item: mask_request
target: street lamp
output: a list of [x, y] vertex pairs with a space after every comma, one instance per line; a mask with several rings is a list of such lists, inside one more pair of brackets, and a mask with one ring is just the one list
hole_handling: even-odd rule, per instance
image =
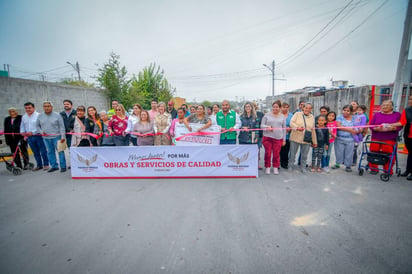
[[68, 61], [66, 63], [72, 66], [75, 71], [76, 71], [78, 75], [78, 79], [79, 83], [81, 82], [80, 71], [79, 63], [77, 61], [75, 65]]
[[267, 66], [269, 65], [263, 64], [263, 66], [267, 68], [271, 71], [272, 75], [272, 100], [274, 100], [275, 88], [275, 61], [273, 60], [271, 64], [271, 67]]

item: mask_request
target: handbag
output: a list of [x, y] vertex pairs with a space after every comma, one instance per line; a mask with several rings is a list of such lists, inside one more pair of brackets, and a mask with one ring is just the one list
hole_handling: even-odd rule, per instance
[[305, 119], [304, 114], [302, 114], [304, 122], [305, 128], [304, 132], [304, 136], [303, 141], [308, 143], [312, 143], [312, 132], [306, 129], [306, 123]]

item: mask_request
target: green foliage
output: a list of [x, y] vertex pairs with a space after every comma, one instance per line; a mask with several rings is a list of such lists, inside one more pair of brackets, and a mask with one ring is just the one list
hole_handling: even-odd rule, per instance
[[152, 100], [154, 99], [165, 102], [165, 103], [170, 100], [175, 92], [175, 89], [169, 84], [167, 80], [164, 76], [164, 71], [158, 66], [154, 63], [149, 65], [149, 67], [145, 67], [142, 71], [138, 73], [137, 78], [135, 74], [131, 81], [131, 87], [130, 92], [132, 97], [140, 100], [134, 102], [139, 102], [143, 107], [145, 109], [150, 109], [150, 105]]
[[120, 56], [112, 52], [108, 61], [103, 67], [98, 69], [99, 73], [97, 77], [97, 81], [101, 87], [105, 89], [109, 100], [117, 100], [123, 104], [126, 109], [131, 108], [133, 104], [138, 103], [142, 105], [144, 109], [150, 109], [151, 100], [155, 99], [159, 101], [167, 102], [172, 98], [175, 91], [164, 76], [163, 70], [155, 64], [151, 64], [136, 75], [133, 75], [132, 79], [127, 79], [127, 71], [125, 67], [120, 65]]
[[[124, 104], [127, 103], [122, 99], [129, 98], [128, 92], [130, 87], [130, 80], [127, 79], [127, 71], [125, 67], [120, 65], [120, 56], [115, 54], [115, 53], [111, 51], [109, 61], [103, 65], [103, 67], [98, 69], [97, 81], [101, 87], [105, 89], [110, 102], [113, 100], [118, 100]], [[126, 108], [131, 106], [125, 105]]]
[[77, 86], [89, 88], [93, 88], [96, 86], [92, 83], [89, 83], [82, 80], [79, 82], [78, 80], [74, 80], [69, 78], [64, 78], [66, 79], [61, 79], [59, 83], [60, 83], [73, 86]]

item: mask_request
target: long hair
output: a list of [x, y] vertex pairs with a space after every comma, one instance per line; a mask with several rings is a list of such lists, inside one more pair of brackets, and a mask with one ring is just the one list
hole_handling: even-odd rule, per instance
[[[96, 121], [99, 119], [98, 112], [97, 114], [97, 109], [93, 106], [89, 106], [87, 109], [87, 118], [88, 116], [89, 120]], [[90, 116], [89, 113], [89, 109], [94, 109], [95, 113], [95, 117]]]
[[242, 116], [245, 117], [247, 117], [246, 106], [249, 105], [251, 106], [251, 117], [254, 119], [256, 119], [257, 115], [256, 116], [256, 111], [254, 105], [250, 102], [246, 102], [243, 108], [243, 112]]

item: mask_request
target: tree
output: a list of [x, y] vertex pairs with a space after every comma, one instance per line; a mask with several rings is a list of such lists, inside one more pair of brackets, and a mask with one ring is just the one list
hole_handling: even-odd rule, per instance
[[142, 71], [138, 73], [137, 77], [134, 75], [131, 81], [131, 88], [128, 96], [138, 99], [138, 102], [146, 109], [150, 109], [150, 104], [153, 99], [160, 101], [166, 102], [170, 100], [175, 92], [175, 89], [171, 86], [167, 80], [164, 75], [164, 71], [154, 63], [149, 65], [149, 67], [145, 67]]
[[128, 96], [128, 92], [130, 87], [130, 80], [126, 79], [127, 71], [125, 67], [120, 65], [120, 56], [111, 51], [109, 61], [103, 65], [103, 67], [98, 69], [97, 81], [101, 87], [105, 89], [110, 102], [113, 100], [118, 100], [123, 103], [123, 99]]

